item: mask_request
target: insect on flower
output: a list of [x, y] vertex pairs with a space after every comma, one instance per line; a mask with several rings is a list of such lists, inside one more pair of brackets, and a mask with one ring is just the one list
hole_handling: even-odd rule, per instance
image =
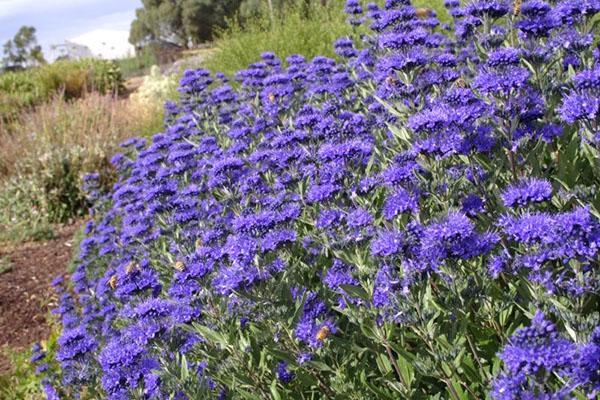
[[518, 16], [519, 15], [521, 10], [522, 0], [515, 0], [513, 7], [513, 14], [514, 16]]
[[316, 339], [319, 341], [323, 341], [329, 336], [330, 332], [330, 331], [329, 327], [325, 326], [324, 326], [317, 332], [316, 337]]
[[417, 17], [421, 19], [425, 19], [432, 16], [433, 12], [433, 10], [429, 8], [417, 8], [415, 11]]
[[126, 274], [129, 275], [135, 271], [138, 270], [139, 272], [140, 268], [139, 264], [133, 261], [126, 265], [125, 270]]
[[267, 94], [269, 95], [267, 96], [270, 103], [274, 103], [275, 101], [275, 95], [271, 92]]
[[117, 285], [117, 275], [115, 274], [116, 275], [112, 275], [108, 281], [108, 284], [113, 290], [116, 289]]
[[173, 267], [178, 271], [182, 272], [185, 268], [185, 264], [181, 261], [180, 260], [176, 261]]

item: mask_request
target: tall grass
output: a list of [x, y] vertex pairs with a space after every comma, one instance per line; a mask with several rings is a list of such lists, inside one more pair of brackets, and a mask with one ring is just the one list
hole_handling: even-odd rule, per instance
[[[298, 0], [275, 13], [273, 20], [266, 8], [260, 9], [256, 16], [243, 21], [237, 20], [230, 21], [228, 28], [218, 33], [218, 38], [215, 43], [216, 51], [203, 63], [203, 67], [215, 72], [219, 71], [231, 76], [237, 71], [258, 60], [263, 51], [273, 51], [282, 59], [293, 54], [300, 54], [310, 59], [318, 55], [336, 58], [333, 48], [334, 41], [340, 37], [351, 35], [354, 29], [347, 23], [347, 15], [343, 12], [345, 0], [330, 0], [323, 6], [320, 1], [310, 1], [308, 8], [305, 0]], [[450, 18], [443, 4], [443, 0], [417, 0], [412, 3], [417, 7], [425, 7], [435, 10], [441, 22], [449, 22]]]
[[5, 121], [15, 119], [24, 110], [43, 103], [60, 93], [67, 99], [79, 98], [92, 91], [96, 91], [105, 94], [118, 92], [122, 87], [122, 78], [118, 66], [111, 61], [87, 59], [77, 61], [63, 60], [23, 71], [5, 73], [0, 75], [0, 119]]
[[246, 20], [243, 24], [239, 21], [231, 21], [228, 28], [220, 33], [215, 45], [217, 51], [205, 62], [204, 66], [213, 71], [218, 71], [231, 75], [260, 58], [260, 54], [266, 50], [274, 51], [281, 59], [293, 54], [301, 54], [308, 58], [320, 55], [335, 57], [332, 44], [338, 37], [350, 34], [353, 29], [345, 23], [346, 17], [341, 6], [342, 1], [336, 0], [323, 7], [318, 1], [307, 8], [300, 1], [286, 8], [271, 20], [268, 12], [264, 9], [256, 16]]
[[119, 69], [124, 79], [138, 76], [145, 75], [149, 72], [151, 66], [156, 65], [158, 62], [156, 57], [152, 50], [148, 47], [147, 47], [133, 57], [130, 57], [114, 60]]
[[35, 111], [21, 115], [17, 122], [0, 130], [0, 220], [0, 241], [42, 237], [47, 235], [49, 223], [64, 222], [83, 213], [86, 208], [81, 179], [84, 174], [97, 171], [104, 176], [106, 182], [110, 182], [112, 171], [109, 161], [118, 148], [119, 143], [131, 136], [150, 135], [159, 131], [162, 126], [162, 112], [160, 107], [130, 101], [96, 93], [91, 93], [80, 99], [68, 101], [59, 95], [48, 103], [38, 106]]

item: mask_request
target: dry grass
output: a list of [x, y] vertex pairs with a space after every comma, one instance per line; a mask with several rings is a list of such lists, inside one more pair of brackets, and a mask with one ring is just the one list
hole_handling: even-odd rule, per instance
[[127, 138], [135, 136], [149, 136], [161, 130], [163, 113], [158, 105], [142, 104], [92, 92], [81, 99], [66, 101], [61, 97], [54, 98], [51, 102], [38, 106], [34, 111], [21, 114], [15, 122], [0, 127], [0, 242], [52, 237], [52, 224], [66, 222], [84, 213], [87, 205], [81, 178], [89, 172], [100, 172], [103, 183], [110, 184], [114, 173], [109, 161], [118, 150], [118, 145]]
[[81, 156], [84, 167], [95, 167], [100, 159], [109, 160], [119, 143], [128, 137], [149, 135], [158, 131], [162, 123], [162, 114], [160, 110], [123, 99], [117, 99], [109, 95], [102, 95], [92, 92], [82, 99], [71, 101], [64, 101], [61, 97], [57, 97], [50, 102], [39, 106], [35, 111], [23, 114], [15, 124], [0, 126], [0, 179], [17, 173], [26, 174], [46, 165], [56, 153]]

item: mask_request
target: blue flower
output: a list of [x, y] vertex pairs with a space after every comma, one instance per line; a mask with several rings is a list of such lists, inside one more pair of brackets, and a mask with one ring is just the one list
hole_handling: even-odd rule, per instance
[[502, 194], [502, 199], [506, 207], [523, 207], [533, 203], [539, 203], [549, 200], [552, 196], [552, 185], [545, 179], [528, 178], [520, 180], [517, 184], [509, 186]]
[[289, 372], [287, 368], [287, 363], [284, 361], [282, 361], [278, 363], [277, 368], [277, 377], [281, 382], [285, 384], [290, 382], [295, 378], [295, 374], [291, 372]]

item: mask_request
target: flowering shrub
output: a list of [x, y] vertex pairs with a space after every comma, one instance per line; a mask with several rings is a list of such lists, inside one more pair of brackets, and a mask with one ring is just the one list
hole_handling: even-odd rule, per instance
[[357, 34], [336, 41], [335, 50], [347, 61], [291, 56], [285, 65], [271, 52], [235, 76], [236, 84], [202, 70], [187, 70], [180, 83], [181, 102], [166, 104], [166, 129], [149, 143], [137, 138], [123, 143], [124, 152], [113, 159], [121, 178], [109, 194], [97, 189], [94, 174], [86, 179], [96, 205], [70, 286], [57, 280], [63, 329], [55, 359], [46, 369], [48, 398], [171, 399], [221, 398], [458, 399], [533, 399], [594, 398], [599, 394], [599, 252], [600, 246], [598, 142], [600, 78], [599, 51], [592, 46], [600, 2], [592, 0], [530, 1], [446, 1], [455, 27], [440, 26], [432, 11], [413, 8], [408, 1], [387, 0], [384, 7], [349, 0], [346, 9]]
[[156, 105], [160, 109], [165, 99], [169, 98], [169, 95], [175, 92], [177, 87], [177, 78], [172, 75], [162, 75], [160, 69], [157, 65], [153, 65], [150, 69], [150, 74], [144, 77], [142, 85], [138, 88], [136, 92], [129, 97], [136, 102], [146, 106], [152, 106]]

